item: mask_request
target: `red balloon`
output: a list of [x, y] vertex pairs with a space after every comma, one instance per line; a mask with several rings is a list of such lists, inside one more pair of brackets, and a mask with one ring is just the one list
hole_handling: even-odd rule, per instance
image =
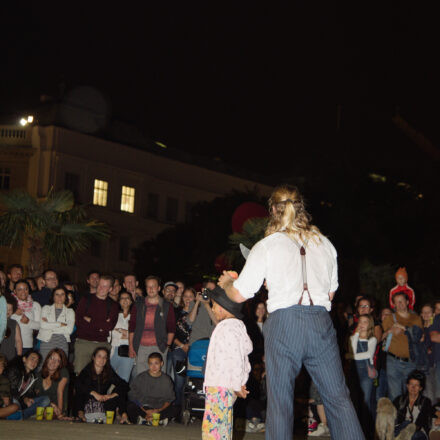
[[227, 270], [231, 269], [231, 265], [228, 259], [225, 255], [226, 254], [219, 254], [215, 260], [214, 265], [216, 269], [219, 273], [221, 273], [225, 270]]
[[253, 202], [245, 202], [238, 206], [234, 212], [232, 218], [232, 228], [233, 232], [242, 232], [243, 225], [248, 219], [253, 218], [260, 218], [268, 216], [268, 211], [261, 205], [257, 203]]

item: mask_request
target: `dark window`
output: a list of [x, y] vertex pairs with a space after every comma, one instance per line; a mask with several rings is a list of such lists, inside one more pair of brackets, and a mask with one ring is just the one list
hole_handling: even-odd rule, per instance
[[0, 168], [0, 190], [6, 190], [10, 189], [10, 176], [11, 172], [10, 168]]
[[102, 252], [101, 251], [102, 249], [101, 242], [97, 240], [92, 240], [90, 246], [90, 254], [94, 257], [101, 257]]
[[158, 218], [159, 204], [159, 194], [149, 193], [148, 195], [147, 204], [146, 217], [149, 218], [156, 219]]
[[191, 202], [186, 202], [185, 207], [185, 219], [186, 223], [190, 223], [192, 221], [193, 217], [192, 208], [193, 210], [194, 204]]
[[73, 193], [75, 201], [79, 201], [79, 175], [71, 173], [66, 173], [65, 176], [65, 190], [69, 190]]
[[128, 261], [129, 259], [129, 238], [125, 236], [121, 236], [119, 242], [119, 260], [122, 261]]
[[166, 216], [166, 221], [175, 223], [176, 221], [177, 223], [178, 213], [178, 199], [172, 197], [168, 197], [167, 199]]

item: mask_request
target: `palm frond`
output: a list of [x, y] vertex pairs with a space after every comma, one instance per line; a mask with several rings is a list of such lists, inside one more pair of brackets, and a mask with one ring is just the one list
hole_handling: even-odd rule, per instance
[[54, 193], [50, 192], [44, 201], [40, 205], [42, 210], [43, 210], [47, 213], [63, 213], [72, 209], [74, 205], [74, 198], [72, 192], [67, 190]]

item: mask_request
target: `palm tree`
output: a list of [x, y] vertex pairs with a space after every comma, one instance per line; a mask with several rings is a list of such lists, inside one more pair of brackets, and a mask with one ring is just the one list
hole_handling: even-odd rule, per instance
[[24, 191], [16, 191], [2, 195], [2, 203], [5, 209], [0, 215], [0, 246], [16, 247], [21, 246], [25, 241], [29, 246], [28, 272], [31, 277], [40, 274], [50, 264], [68, 264], [72, 262], [76, 254], [85, 250], [89, 247], [91, 240], [101, 240], [109, 237], [109, 230], [105, 224], [96, 220], [88, 218], [84, 207], [74, 205], [74, 197], [70, 191], [63, 191], [55, 193], [51, 191], [42, 199], [37, 199]]

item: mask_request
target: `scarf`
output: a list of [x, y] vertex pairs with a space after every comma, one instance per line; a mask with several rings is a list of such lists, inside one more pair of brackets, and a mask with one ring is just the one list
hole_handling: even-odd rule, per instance
[[28, 299], [27, 301], [20, 300], [13, 292], [13, 295], [16, 299], [17, 300], [18, 308], [24, 312], [24, 313], [29, 312], [31, 312], [33, 307], [33, 302], [29, 294]]

